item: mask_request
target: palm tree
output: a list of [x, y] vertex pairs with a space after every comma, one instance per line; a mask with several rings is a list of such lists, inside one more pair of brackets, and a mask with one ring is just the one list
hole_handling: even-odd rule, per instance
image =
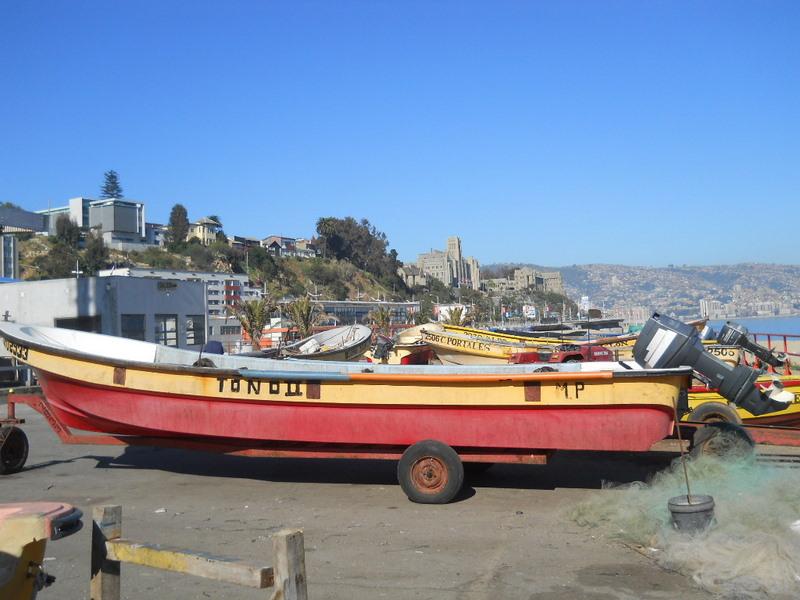
[[377, 331], [386, 335], [389, 335], [389, 331], [392, 321], [390, 309], [384, 306], [371, 310], [368, 316], [370, 322], [377, 327]]
[[459, 326], [463, 324], [466, 320], [466, 315], [463, 307], [459, 306], [456, 306], [450, 309], [449, 314], [445, 322], [449, 325], [454, 325]]
[[264, 296], [256, 299], [241, 301], [234, 305], [233, 310], [234, 315], [239, 319], [244, 330], [251, 339], [255, 348], [260, 348], [260, 342], [264, 328], [269, 322], [271, 314], [276, 310], [277, 306], [270, 296]]
[[313, 302], [309, 297], [305, 296], [287, 304], [287, 312], [290, 318], [297, 328], [301, 338], [305, 338], [310, 336], [314, 327], [319, 324], [326, 315], [317, 303]]

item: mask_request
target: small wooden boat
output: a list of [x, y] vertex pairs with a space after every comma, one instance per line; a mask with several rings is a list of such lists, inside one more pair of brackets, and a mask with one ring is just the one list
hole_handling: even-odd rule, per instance
[[429, 345], [443, 364], [454, 365], [508, 364], [513, 356], [536, 350], [540, 346], [532, 344], [493, 339], [486, 337], [475, 337], [451, 331], [433, 331], [423, 328], [421, 332], [422, 341]]
[[[540, 337], [533, 337], [526, 335], [517, 335], [507, 332], [498, 332], [460, 326], [442, 325], [445, 332], [456, 333], [478, 339], [494, 340], [500, 342], [524, 344], [531, 347], [557, 343], [555, 339]], [[570, 341], [569, 344], [582, 345], [593, 345], [602, 346], [613, 351], [616, 359], [621, 360], [631, 360], [633, 356], [633, 348], [638, 338], [638, 333], [627, 335], [599, 338], [591, 341], [581, 340]], [[733, 365], [738, 364], [741, 356], [741, 347], [719, 344], [712, 340], [704, 340], [703, 345], [705, 350], [726, 362]], [[691, 322], [696, 326], [701, 322]]]
[[417, 365], [430, 364], [433, 357], [433, 349], [422, 340], [421, 330], [425, 328], [437, 327], [433, 324], [415, 326], [400, 331], [391, 339], [378, 335], [378, 342], [364, 355], [367, 360], [384, 364], [405, 365]]
[[290, 358], [298, 358], [314, 360], [343, 361], [358, 360], [369, 350], [372, 333], [371, 329], [363, 325], [356, 324], [333, 329], [316, 334], [282, 348], [279, 352], [281, 357]]
[[124, 435], [187, 439], [232, 439], [406, 447], [424, 440], [437, 440], [454, 448], [617, 450], [646, 450], [673, 431], [673, 401], [689, 383], [691, 369], [646, 369], [635, 363], [575, 363], [552, 365], [547, 373], [535, 365], [441, 366], [398, 366], [364, 363], [266, 359], [214, 354], [199, 361], [198, 353], [144, 342], [70, 330], [5, 323], [0, 323], [0, 332], [9, 353], [32, 367], [53, 413], [70, 428]]

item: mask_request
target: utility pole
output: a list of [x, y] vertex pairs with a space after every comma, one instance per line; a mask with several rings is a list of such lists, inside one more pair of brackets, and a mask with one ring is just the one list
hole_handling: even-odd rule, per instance
[[76, 259], [76, 263], [75, 270], [71, 271], [72, 274], [75, 274], [77, 280], [83, 273], [84, 272], [79, 269], [79, 259]]

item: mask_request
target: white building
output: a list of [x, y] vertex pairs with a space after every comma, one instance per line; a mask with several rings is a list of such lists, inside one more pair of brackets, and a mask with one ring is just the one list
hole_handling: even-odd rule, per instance
[[68, 328], [164, 344], [169, 346], [199, 350], [206, 341], [207, 321], [204, 287], [201, 283], [186, 281], [170, 281], [121, 277], [89, 277], [7, 283], [0, 285], [0, 313], [3, 319], [19, 323]]
[[239, 274], [216, 272], [185, 271], [164, 269], [154, 269], [142, 267], [125, 267], [102, 270], [97, 274], [101, 277], [112, 276], [122, 276], [142, 278], [200, 282], [205, 284], [208, 312], [210, 317], [225, 317], [229, 315], [234, 305], [240, 301], [261, 297], [261, 290], [251, 285], [247, 274]]
[[69, 200], [67, 206], [53, 208], [37, 211], [37, 214], [43, 215], [47, 221], [47, 230], [52, 235], [56, 233], [57, 219], [64, 214], [84, 230], [94, 229], [101, 234], [105, 243], [110, 247], [122, 250], [141, 250], [146, 245], [147, 237], [144, 203], [115, 198], [95, 200], [78, 196]]

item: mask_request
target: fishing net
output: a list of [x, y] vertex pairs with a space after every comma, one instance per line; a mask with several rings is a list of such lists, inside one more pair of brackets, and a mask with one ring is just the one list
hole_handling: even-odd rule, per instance
[[687, 493], [680, 459], [653, 477], [651, 481], [623, 485], [605, 484], [604, 490], [572, 509], [572, 518], [582, 526], [597, 528], [600, 533], [633, 545], [639, 545], [662, 566], [689, 576], [702, 588], [726, 598], [800, 598], [800, 469], [758, 462], [752, 457], [737, 461], [727, 461], [710, 456], [687, 461], [692, 494], [711, 494], [715, 501], [715, 524], [705, 532], [689, 535], [673, 529], [667, 504], [668, 498]]

